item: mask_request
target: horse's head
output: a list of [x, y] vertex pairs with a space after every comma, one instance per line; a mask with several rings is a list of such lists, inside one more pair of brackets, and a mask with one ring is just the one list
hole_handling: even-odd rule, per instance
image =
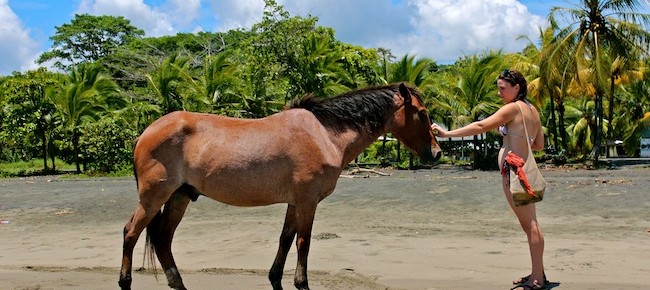
[[436, 162], [441, 156], [441, 150], [431, 129], [431, 123], [425, 106], [422, 100], [421, 95], [415, 88], [402, 84], [399, 85], [399, 96], [395, 95], [395, 101], [398, 107], [394, 114], [392, 124], [387, 131], [391, 133], [417, 155], [418, 155], [423, 163], [428, 164]]

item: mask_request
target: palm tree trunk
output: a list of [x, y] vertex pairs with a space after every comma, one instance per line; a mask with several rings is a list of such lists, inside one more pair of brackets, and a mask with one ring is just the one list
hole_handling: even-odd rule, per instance
[[608, 118], [609, 122], [608, 127], [608, 139], [614, 140], [617, 138], [614, 136], [613, 125], [614, 114], [615, 90], [615, 78], [613, 75], [610, 80], [610, 90], [609, 103]]
[[46, 122], [43, 116], [44, 116], [45, 113], [41, 110], [40, 112], [40, 116], [37, 120], [36, 129], [37, 133], [36, 133], [41, 140], [41, 153], [43, 157], [43, 173], [47, 173], [48, 169], [47, 162], [47, 149], [46, 126]]
[[563, 149], [567, 149], [569, 148], [568, 143], [568, 141], [565, 128], [564, 117], [565, 108], [563, 102], [563, 98], [561, 95], [558, 99], [558, 122], [559, 132], [561, 139], [562, 147]]
[[[608, 144], [607, 140], [613, 140], [617, 139], [612, 135], [614, 134], [613, 129], [613, 124], [612, 119], [613, 121], [614, 99], [614, 93], [615, 83], [614, 84], [615, 78], [616, 77], [612, 76], [610, 78], [610, 89], [609, 100], [608, 119], [609, 121], [608, 126], [608, 130], [606, 138], [606, 144]], [[609, 151], [610, 153], [609, 147], [608, 149], [606, 145], [606, 156], [610, 158]]]
[[600, 153], [600, 148], [602, 136], [602, 122], [603, 118], [602, 113], [602, 93], [597, 90], [594, 119], [595, 119], [594, 142], [592, 151], [590, 155], [590, 159], [594, 162], [593, 167], [598, 168], [599, 157]]
[[42, 153], [43, 157], [43, 161], [44, 173], [47, 173], [48, 171], [47, 160], [47, 145], [46, 132], [43, 130], [41, 130], [41, 136], [40, 136], [42, 141], [41, 148]]
[[558, 145], [558, 135], [555, 113], [555, 98], [553, 97], [553, 93], [551, 93], [550, 96], [550, 104], [549, 102], [550, 108], [550, 127], [551, 133], [553, 136], [553, 146], [556, 150], [557, 151], [559, 150]]
[[72, 139], [74, 156], [76, 167], [76, 173], [79, 174], [81, 173], [80, 160], [80, 155], [79, 142], [79, 138], [78, 133], [74, 129]]
[[51, 153], [50, 156], [51, 161], [52, 165], [52, 174], [55, 174], [56, 172], [55, 157], [53, 153]]
[[54, 148], [55, 148], [52, 140], [55, 138], [52, 136], [52, 132], [49, 132], [49, 138], [47, 138], [47, 150], [48, 150], [51, 161], [52, 166], [51, 169], [52, 174], [55, 174], [56, 172], [55, 155]]

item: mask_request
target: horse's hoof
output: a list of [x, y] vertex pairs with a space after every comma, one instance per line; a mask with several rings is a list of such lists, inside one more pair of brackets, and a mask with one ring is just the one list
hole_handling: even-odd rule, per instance
[[168, 284], [169, 287], [175, 290], [187, 290], [187, 289], [184, 285], [183, 283], [173, 283]]
[[131, 282], [133, 282], [129, 279], [120, 279], [118, 283], [118, 286], [119, 284], [121, 290], [131, 290]]
[[274, 281], [276, 282], [271, 282], [272, 288], [274, 290], [283, 290], [282, 286], [281, 281]]

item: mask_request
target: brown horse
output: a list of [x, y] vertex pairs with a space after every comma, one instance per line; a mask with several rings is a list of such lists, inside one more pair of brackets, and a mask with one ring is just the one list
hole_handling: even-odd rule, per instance
[[274, 290], [282, 289], [281, 280], [286, 259], [295, 235], [298, 256], [294, 284], [297, 289], [308, 289], [307, 260], [314, 217], [318, 203], [334, 191], [340, 173], [359, 154], [382, 134], [390, 132], [421, 158], [423, 162], [434, 161], [440, 157], [441, 151], [430, 129], [430, 121], [419, 92], [412, 87], [402, 84], [361, 89], [323, 100], [307, 97], [293, 104], [289, 109], [262, 119], [238, 119], [199, 113], [175, 112], [162, 117], [150, 125], [139, 138], [134, 150], [134, 164], [139, 200], [130, 221], [124, 227], [123, 253], [119, 284], [122, 289], [131, 289], [133, 249], [141, 232], [147, 227], [147, 245], [155, 252], [166, 275], [170, 288], [185, 289], [171, 252], [172, 239], [189, 203], [202, 195], [230, 205], [241, 206], [259, 206], [287, 202], [288, 207], [276, 257], [268, 276]]

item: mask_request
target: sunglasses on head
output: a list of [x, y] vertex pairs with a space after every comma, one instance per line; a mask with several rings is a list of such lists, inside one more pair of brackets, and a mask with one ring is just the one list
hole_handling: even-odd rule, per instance
[[511, 82], [515, 82], [515, 77], [511, 71], [507, 69], [505, 70], [503, 70], [499, 76], [499, 79], [503, 79]]

